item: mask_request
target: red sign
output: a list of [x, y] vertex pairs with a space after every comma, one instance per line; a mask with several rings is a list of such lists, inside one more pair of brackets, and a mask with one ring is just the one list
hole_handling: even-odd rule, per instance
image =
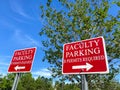
[[76, 42], [75, 42], [64, 44], [63, 51], [63, 56], [62, 69], [62, 73], [65, 74], [84, 74], [101, 73], [108, 73], [109, 71], [107, 57], [105, 47], [104, 38], [102, 37], [96, 37], [98, 38], [87, 39], [89, 40], [84, 40]]
[[37, 48], [26, 48], [28, 49], [17, 50], [15, 51], [11, 61], [10, 65], [8, 69], [8, 72], [12, 72], [16, 73], [21, 72], [30, 72], [34, 58], [35, 53], [36, 49]]

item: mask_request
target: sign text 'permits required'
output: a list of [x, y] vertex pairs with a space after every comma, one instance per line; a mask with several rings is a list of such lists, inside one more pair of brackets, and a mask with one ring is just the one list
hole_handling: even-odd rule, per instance
[[34, 58], [36, 50], [36, 49], [34, 46], [33, 48], [29, 48], [18, 50], [15, 51], [11, 61], [10, 65], [8, 69], [8, 72], [16, 73], [23, 72], [30, 72], [31, 70], [32, 65]]
[[94, 38], [80, 41], [68, 43], [64, 44], [63, 49], [63, 54], [62, 69], [62, 73], [65, 74], [89, 74], [98, 73], [102, 74], [103, 73], [109, 73], [108, 63], [107, 58], [105, 47], [105, 42], [103, 37], [102, 36], [100, 37]]

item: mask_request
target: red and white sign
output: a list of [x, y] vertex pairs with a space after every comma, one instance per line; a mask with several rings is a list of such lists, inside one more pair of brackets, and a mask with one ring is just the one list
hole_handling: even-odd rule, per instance
[[62, 73], [65, 74], [85, 74], [102, 73], [109, 73], [108, 63], [107, 58], [105, 47], [105, 45], [104, 38], [102, 37], [96, 37], [98, 38], [94, 38], [80, 41], [76, 42], [75, 42], [64, 44], [63, 50], [63, 54], [62, 69]]
[[8, 69], [8, 72], [12, 72], [16, 73], [23, 72], [30, 72], [31, 70], [32, 64], [34, 59], [36, 48], [26, 48], [28, 49], [17, 50], [15, 51], [11, 61], [10, 65]]

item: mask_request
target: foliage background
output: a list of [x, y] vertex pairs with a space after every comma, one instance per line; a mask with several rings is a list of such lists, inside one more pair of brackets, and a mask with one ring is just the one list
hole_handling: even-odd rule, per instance
[[45, 21], [42, 29], [40, 32], [40, 36], [44, 36], [48, 38], [42, 42], [45, 49], [43, 50], [45, 53], [45, 57], [44, 55], [43, 61], [48, 61], [51, 65], [52, 66], [48, 68], [53, 72], [53, 77], [57, 77], [58, 78], [62, 81], [69, 80], [73, 82], [73, 83], [76, 82], [81, 83], [81, 78], [76, 75], [62, 75], [62, 58], [63, 44], [76, 41], [92, 38], [100, 36], [103, 36], [105, 40], [107, 55], [108, 55], [108, 59], [110, 72], [109, 74], [101, 75], [97, 74], [93, 75], [88, 75], [88, 81], [90, 88], [90, 90], [98, 89], [102, 90], [107, 89], [105, 90], [110, 89], [109, 85], [111, 85], [111, 83], [115, 78], [115, 76], [119, 74], [120, 58], [120, 43], [119, 45], [120, 39], [119, 40], [120, 34], [120, 12], [119, 10], [116, 16], [109, 14], [109, 10], [112, 5], [117, 5], [118, 7], [120, 6], [120, 2], [116, 0], [111, 0], [113, 1], [107, 0], [69, 0], [69, 2], [66, 0], [58, 0], [57, 4], [60, 8], [54, 6], [54, 0], [48, 0], [46, 4], [47, 5], [42, 5], [40, 6], [42, 14], [41, 13], [41, 18]]

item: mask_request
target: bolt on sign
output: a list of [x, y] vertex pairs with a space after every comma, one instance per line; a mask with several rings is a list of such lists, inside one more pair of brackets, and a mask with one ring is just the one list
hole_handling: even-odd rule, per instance
[[21, 72], [30, 72], [31, 70], [32, 64], [34, 59], [36, 48], [28, 48], [24, 49], [18, 50], [15, 51], [11, 61], [10, 65], [8, 69], [8, 72], [18, 73]]
[[63, 54], [62, 69], [62, 73], [65, 74], [88, 74], [101, 73], [99, 74], [105, 73], [109, 73], [108, 63], [107, 58], [105, 47], [105, 45], [104, 38], [102, 37], [96, 37], [98, 38], [94, 38], [80, 41], [69, 43], [64, 44], [63, 49]]

